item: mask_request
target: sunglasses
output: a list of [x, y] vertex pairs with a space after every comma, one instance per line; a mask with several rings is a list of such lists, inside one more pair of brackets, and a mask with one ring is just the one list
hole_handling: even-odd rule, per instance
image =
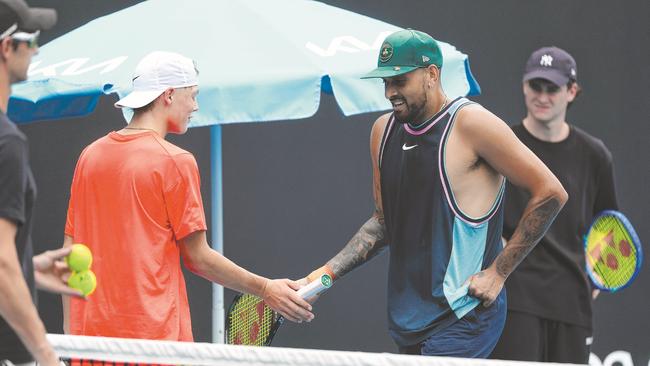
[[533, 79], [528, 81], [529, 86], [534, 92], [539, 93], [544, 92], [548, 94], [553, 94], [557, 93], [560, 89], [560, 87], [551, 82], [545, 80], [539, 79]]
[[18, 32], [11, 35], [12, 40], [16, 42], [22, 42], [26, 44], [28, 48], [34, 48], [38, 46], [38, 39], [40, 32], [40, 31], [33, 32], [35, 33]]

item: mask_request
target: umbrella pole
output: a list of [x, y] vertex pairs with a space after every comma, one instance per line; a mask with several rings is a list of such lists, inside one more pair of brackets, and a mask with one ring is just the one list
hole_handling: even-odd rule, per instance
[[[212, 189], [211, 196], [211, 215], [212, 243], [213, 249], [223, 254], [223, 206], [222, 183], [222, 150], [221, 125], [214, 125], [210, 127], [211, 141], [210, 147], [211, 163], [211, 185]], [[224, 313], [224, 291], [223, 286], [213, 283], [212, 288], [212, 343], [224, 343], [225, 316]]]

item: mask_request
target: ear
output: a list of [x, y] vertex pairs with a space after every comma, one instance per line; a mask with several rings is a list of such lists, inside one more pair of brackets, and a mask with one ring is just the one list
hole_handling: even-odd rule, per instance
[[577, 82], [574, 82], [567, 90], [567, 100], [569, 103], [574, 101], [578, 93], [578, 87], [579, 89]]
[[13, 47], [12, 49], [13, 42], [10, 37], [5, 37], [4, 39], [0, 40], [0, 56], [2, 60], [6, 60], [8, 55], [13, 52]]
[[171, 104], [173, 100], [173, 96], [175, 92], [175, 91], [173, 88], [169, 88], [165, 90], [162, 95], [163, 97], [163, 101], [165, 105], [169, 105]]
[[440, 77], [441, 73], [439, 68], [435, 65], [432, 64], [427, 67], [428, 74], [431, 80], [431, 81], [436, 82], [436, 83], [440, 81]]

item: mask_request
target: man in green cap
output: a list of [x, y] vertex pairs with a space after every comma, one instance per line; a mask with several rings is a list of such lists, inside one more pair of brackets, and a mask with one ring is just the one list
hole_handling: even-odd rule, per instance
[[[393, 110], [377, 119], [371, 131], [371, 153], [373, 169], [373, 188], [376, 206], [373, 214], [342, 250], [322, 267], [312, 272], [307, 281], [325, 272], [337, 279], [367, 261], [386, 248], [391, 248], [388, 281], [388, 305], [389, 331], [402, 353], [462, 357], [487, 357], [494, 347], [503, 328], [506, 312], [504, 281], [539, 240], [567, 200], [567, 195], [559, 181], [537, 157], [519, 141], [503, 121], [479, 105], [461, 97], [451, 100], [445, 94], [440, 82], [443, 59], [438, 43], [426, 33], [408, 29], [388, 35], [380, 50], [377, 68], [364, 77], [384, 79], [386, 98], [391, 102]], [[526, 208], [512, 237], [503, 248], [501, 237], [503, 222], [502, 202], [506, 178], [531, 193]]]

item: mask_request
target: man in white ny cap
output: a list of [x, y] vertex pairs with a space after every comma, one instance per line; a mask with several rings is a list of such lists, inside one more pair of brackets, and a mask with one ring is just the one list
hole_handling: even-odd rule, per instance
[[198, 72], [192, 60], [176, 53], [153, 52], [142, 59], [136, 68], [133, 80], [133, 91], [114, 105], [121, 108], [133, 108], [134, 114], [129, 124], [120, 131], [112, 132], [89, 145], [80, 156], [73, 179], [65, 229], [65, 247], [77, 242], [85, 243], [92, 250], [95, 260], [92, 268], [97, 278], [97, 289], [87, 302], [64, 298], [64, 328], [72, 334], [185, 341], [193, 341], [189, 307], [180, 259], [196, 274], [235, 290], [254, 294], [262, 298], [273, 308], [292, 321], [308, 321], [312, 319], [311, 306], [297, 295], [298, 283], [287, 279], [271, 280], [254, 274], [240, 267], [212, 249], [206, 239], [206, 225], [201, 194], [198, 166], [192, 154], [166, 141], [165, 136], [169, 133], [184, 134], [192, 113], [198, 110]]
[[40, 365], [58, 365], [57, 356], [46, 338], [45, 328], [33, 303], [36, 288], [79, 296], [78, 292], [67, 287], [64, 281], [67, 268], [60, 260], [70, 252], [66, 249], [49, 251], [34, 257], [31, 236], [33, 209], [36, 193], [35, 182], [30, 168], [27, 138], [6, 115], [12, 84], [26, 80], [28, 67], [32, 57], [38, 50], [37, 40], [40, 30], [49, 29], [56, 23], [56, 13], [53, 9], [31, 8], [22, 0], [0, 0], [0, 188], [0, 267], [0, 365], [10, 364], [33, 365], [35, 360]]

